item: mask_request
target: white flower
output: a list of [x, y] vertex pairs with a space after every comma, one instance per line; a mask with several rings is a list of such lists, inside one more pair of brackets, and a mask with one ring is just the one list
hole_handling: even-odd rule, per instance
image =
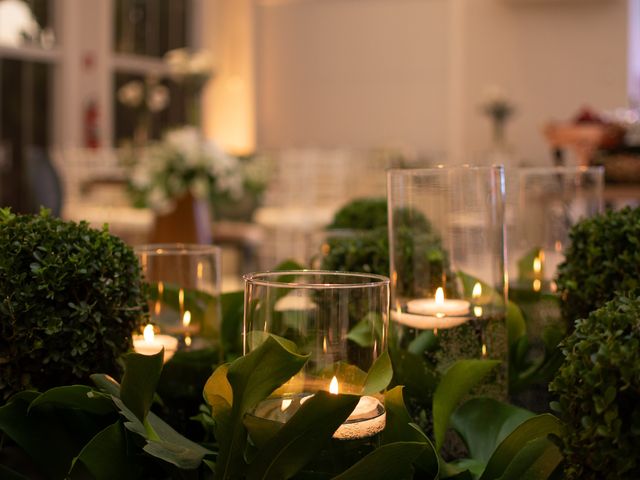
[[118, 89], [117, 96], [118, 100], [124, 105], [128, 107], [134, 108], [140, 106], [142, 102], [144, 94], [144, 87], [141, 81], [131, 81], [128, 82]]
[[163, 215], [172, 211], [175, 205], [174, 203], [159, 186], [155, 186], [157, 187], [152, 188], [147, 197], [147, 201], [150, 207]]
[[162, 85], [156, 85], [149, 90], [146, 101], [148, 109], [152, 112], [158, 112], [164, 109], [168, 106], [169, 100], [169, 90], [166, 86]]
[[202, 140], [198, 130], [194, 127], [184, 127], [172, 130], [171, 130], [166, 133], [164, 138], [165, 142], [177, 152], [185, 158], [186, 162], [193, 165], [197, 164], [200, 153]]
[[202, 177], [197, 177], [193, 182], [190, 187], [190, 191], [194, 197], [199, 198], [207, 198], [209, 195], [209, 184], [208, 180]]

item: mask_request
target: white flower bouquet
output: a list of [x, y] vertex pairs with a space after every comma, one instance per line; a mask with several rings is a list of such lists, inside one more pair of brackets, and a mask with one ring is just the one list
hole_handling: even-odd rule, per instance
[[175, 207], [177, 200], [190, 193], [194, 198], [207, 200], [213, 203], [218, 199], [239, 200], [244, 194], [244, 176], [239, 160], [223, 151], [215, 142], [203, 139], [195, 127], [183, 127], [167, 132], [161, 141], [152, 143], [140, 153], [131, 170], [130, 183], [136, 205], [149, 207], [162, 214], [171, 212]]

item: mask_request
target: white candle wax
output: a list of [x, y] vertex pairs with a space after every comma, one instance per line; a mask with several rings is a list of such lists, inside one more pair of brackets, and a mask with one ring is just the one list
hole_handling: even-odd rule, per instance
[[178, 340], [172, 336], [166, 335], [156, 335], [154, 334], [152, 325], [146, 325], [143, 335], [134, 335], [133, 340], [134, 348], [134, 352], [146, 355], [152, 355], [157, 354], [164, 346], [164, 361], [165, 363], [170, 360], [177, 350]]
[[444, 316], [443, 317], [437, 316], [421, 315], [408, 313], [397, 311], [392, 311], [391, 316], [392, 320], [416, 329], [428, 330], [441, 329], [449, 329], [460, 325], [470, 320], [470, 317], [466, 316], [454, 316], [450, 317]]
[[345, 422], [337, 429], [332, 438], [346, 440], [364, 438], [369, 437], [378, 433], [384, 429], [386, 422], [386, 413], [380, 401], [374, 397], [370, 396], [362, 396], [357, 405]]
[[439, 287], [436, 292], [434, 300], [429, 298], [412, 300], [407, 303], [407, 311], [410, 313], [425, 315], [434, 315], [438, 317], [453, 316], [460, 316], [467, 315], [471, 306], [468, 301], [455, 299], [445, 299], [442, 287]]

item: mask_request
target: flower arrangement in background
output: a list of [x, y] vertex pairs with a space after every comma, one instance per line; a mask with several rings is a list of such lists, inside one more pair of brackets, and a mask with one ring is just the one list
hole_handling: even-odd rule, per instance
[[140, 146], [147, 142], [151, 118], [150, 116], [163, 110], [168, 106], [170, 99], [170, 93], [168, 88], [160, 82], [159, 76], [149, 76], [142, 80], [131, 80], [120, 87], [117, 92], [117, 97], [119, 102], [126, 107], [134, 111], [136, 117], [136, 128], [134, 134], [134, 142]]
[[200, 118], [200, 94], [202, 89], [213, 74], [213, 61], [210, 53], [206, 50], [201, 50], [191, 53], [185, 47], [168, 51], [164, 56], [164, 60], [168, 67], [170, 76], [173, 81], [183, 86], [187, 103], [187, 120], [190, 125], [198, 125]]
[[497, 144], [504, 143], [504, 128], [507, 121], [515, 112], [515, 107], [508, 98], [503, 89], [497, 86], [490, 86], [485, 91], [480, 106], [482, 112], [486, 114], [492, 122], [493, 132], [493, 141]]
[[160, 213], [169, 213], [174, 209], [177, 200], [185, 195], [190, 194], [195, 198], [209, 200], [213, 204], [220, 199], [239, 200], [244, 193], [244, 176], [240, 160], [224, 152], [215, 142], [203, 139], [196, 127], [182, 127], [167, 131], [161, 141], [152, 143], [141, 152], [131, 169], [130, 183], [135, 203], [139, 206], [147, 206]]

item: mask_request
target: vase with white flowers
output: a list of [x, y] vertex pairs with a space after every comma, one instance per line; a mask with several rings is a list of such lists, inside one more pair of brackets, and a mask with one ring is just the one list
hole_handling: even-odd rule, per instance
[[240, 161], [222, 150], [214, 141], [204, 139], [197, 128], [189, 126], [167, 131], [160, 141], [150, 143], [146, 148], [138, 152], [130, 173], [130, 190], [133, 196], [134, 203], [138, 206], [151, 208], [156, 214], [156, 224], [152, 240], [156, 242], [190, 242], [207, 243], [211, 241], [210, 225], [211, 221], [210, 206], [223, 199], [232, 201], [240, 199], [244, 192], [244, 177]]

